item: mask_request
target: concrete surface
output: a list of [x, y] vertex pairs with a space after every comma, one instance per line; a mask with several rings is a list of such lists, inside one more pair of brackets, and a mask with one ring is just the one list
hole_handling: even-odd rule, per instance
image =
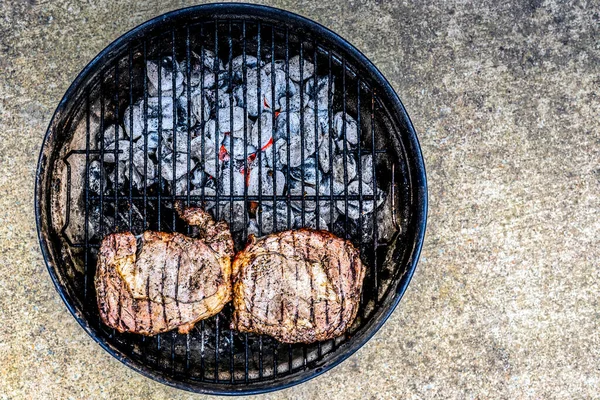
[[[493, 1], [302, 1], [278, 0], [265, 2], [310, 17], [340, 33], [372, 59], [400, 94], [419, 132], [428, 169], [430, 192], [430, 221], [422, 259], [405, 298], [388, 323], [362, 350], [331, 372], [305, 384], [261, 398], [334, 399], [393, 398], [598, 398], [600, 386], [599, 288], [600, 230], [600, 20], [598, 3], [531, 0], [503, 2]], [[53, 111], [70, 83], [87, 62], [114, 39], [136, 25], [163, 12], [193, 4], [189, 1], [145, 1], [5, 0], [0, 3], [0, 291], [0, 399], [35, 398], [191, 398], [196, 396], [155, 383], [128, 369], [108, 355], [81, 330], [56, 294], [45, 268], [37, 242], [33, 211], [33, 184], [38, 151]]]

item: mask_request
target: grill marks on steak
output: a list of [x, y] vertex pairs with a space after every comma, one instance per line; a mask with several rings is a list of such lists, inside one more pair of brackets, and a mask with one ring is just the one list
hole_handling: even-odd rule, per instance
[[232, 327], [244, 332], [267, 334], [282, 342], [289, 343], [303, 342], [307, 343], [330, 339], [341, 335], [353, 322], [357, 314], [362, 284], [366, 270], [360, 259], [358, 250], [350, 243], [328, 232], [305, 229], [287, 231], [266, 236], [257, 240], [252, 237], [248, 246], [237, 255], [233, 263], [234, 289], [234, 310]]
[[129, 232], [108, 235], [102, 240], [95, 279], [100, 316], [105, 324], [119, 331], [153, 335], [177, 328], [181, 334], [189, 332], [197, 321], [217, 314], [231, 298], [231, 259], [233, 255], [233, 242], [226, 222], [215, 223], [208, 213], [196, 208], [184, 210], [182, 217], [188, 224], [199, 226], [200, 236], [197, 240], [178, 233], [170, 233], [147, 231], [143, 233], [139, 247], [134, 235]]

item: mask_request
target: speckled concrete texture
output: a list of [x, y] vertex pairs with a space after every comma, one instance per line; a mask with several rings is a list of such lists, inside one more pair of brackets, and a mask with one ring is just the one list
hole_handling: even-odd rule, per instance
[[[600, 339], [598, 306], [600, 245], [600, 5], [597, 1], [575, 2], [532, 0], [503, 2], [493, 1], [303, 1], [277, 0], [265, 3], [303, 14], [340, 33], [373, 60], [401, 96], [420, 135], [429, 177], [430, 217], [422, 259], [404, 300], [383, 329], [360, 351], [338, 367], [311, 382], [261, 398], [332, 399], [399, 398], [593, 398], [600, 394]], [[194, 4], [188, 1], [145, 1], [3, 0], [0, 4], [0, 288], [0, 399], [135, 398], [155, 399], [200, 397], [155, 383], [128, 369], [103, 351], [74, 321], [52, 286], [39, 250], [33, 212], [33, 188], [37, 156], [47, 124], [63, 93], [85, 64], [114, 39], [140, 23], [169, 10]]]

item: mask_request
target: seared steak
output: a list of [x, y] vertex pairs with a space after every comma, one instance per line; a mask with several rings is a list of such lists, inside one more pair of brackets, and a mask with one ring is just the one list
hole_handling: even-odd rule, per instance
[[180, 234], [148, 231], [144, 232], [138, 245], [135, 235], [129, 232], [110, 234], [104, 238], [101, 245], [95, 278], [98, 305], [102, 322], [118, 331], [152, 335], [178, 328], [179, 333], [188, 333], [195, 323], [218, 313], [231, 298], [231, 260], [234, 254], [233, 242], [226, 222], [215, 223], [209, 214], [200, 209], [192, 208], [184, 211], [181, 216], [188, 224], [198, 226], [201, 235], [196, 239]]
[[341, 335], [353, 322], [357, 313], [365, 268], [360, 259], [358, 250], [350, 243], [328, 232], [304, 229], [268, 235], [257, 240], [252, 235], [246, 248], [236, 255], [233, 264], [234, 288], [234, 310], [232, 327], [244, 332], [252, 332], [270, 335], [282, 342], [289, 343], [303, 342], [308, 343], [330, 339]]

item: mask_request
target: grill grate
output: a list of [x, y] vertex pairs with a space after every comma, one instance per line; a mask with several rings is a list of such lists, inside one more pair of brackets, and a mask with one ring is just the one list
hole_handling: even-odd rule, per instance
[[[356, 340], [365, 341], [387, 316], [407, 285], [421, 244], [409, 244], [415, 232], [415, 196], [410, 150], [399, 138], [413, 128], [394, 119], [388, 92], [380, 90], [381, 83], [338, 43], [307, 28], [269, 18], [242, 17], [256, 6], [237, 6], [244, 12], [211, 16], [163, 22], [157, 29], [139, 32], [111, 51], [109, 60], [99, 67], [74, 97], [68, 113], [61, 115], [59, 127], [65, 144], [57, 146], [50, 194], [50, 227], [56, 227], [56, 235], [50, 235], [60, 252], [65, 271], [59, 272], [61, 284], [81, 318], [87, 321], [88, 329], [125, 362], [166, 383], [200, 391], [233, 392], [285, 386], [322, 372], [342, 360], [340, 354], [357, 349]], [[93, 280], [100, 241], [109, 232], [155, 230], [193, 234], [176, 216], [174, 204], [181, 201], [188, 205], [215, 206], [210, 210], [217, 219], [234, 218], [236, 206], [243, 209], [242, 229], [234, 236], [236, 249], [242, 248], [249, 231], [249, 214], [256, 215], [258, 234], [292, 229], [297, 222], [291, 216], [294, 205], [300, 205], [299, 219], [302, 226], [308, 224], [308, 207], [313, 204], [316, 229], [326, 229], [355, 243], [368, 269], [364, 282], [359, 315], [353, 327], [342, 337], [309, 345], [279, 343], [270, 337], [237, 332], [229, 328], [233, 308], [228, 304], [219, 315], [200, 322], [187, 336], [171, 332], [151, 337], [120, 333], [103, 325], [98, 316]], [[262, 177], [263, 157], [284, 157], [290, 167], [292, 140], [290, 121], [291, 59], [298, 57], [300, 80], [300, 194], [292, 193], [290, 168], [284, 168], [286, 191], [276, 193], [282, 175], [271, 173], [272, 191], [264, 192], [263, 179], [258, 179], [258, 191], [250, 194], [247, 183], [241, 193], [234, 192], [234, 161], [236, 150], [231, 136], [229, 172], [228, 190], [192, 190], [192, 139], [200, 137], [200, 160], [207, 160], [209, 151], [219, 155], [221, 143], [215, 139], [213, 150], [205, 132], [208, 119], [214, 119], [216, 136], [224, 128], [234, 133], [234, 107], [229, 105], [229, 127], [220, 127], [220, 103], [234, 105], [234, 90], [219, 93], [219, 80], [234, 81], [233, 58], [240, 55], [243, 120], [243, 177], [256, 156], [258, 176]], [[305, 82], [319, 92], [320, 77], [326, 78], [327, 97], [324, 124], [332, 131], [336, 111], [355, 116], [359, 138], [355, 147], [349, 146], [347, 119], [342, 117], [343, 192], [334, 194], [334, 135], [328, 133], [324, 144], [317, 141], [320, 119], [319, 99], [315, 96], [311, 110], [305, 108]], [[256, 88], [247, 86], [250, 56], [274, 71], [280, 59], [284, 66], [286, 96], [279, 112], [286, 113], [283, 139], [287, 150], [281, 154], [278, 140], [262, 151], [262, 136], [268, 134], [260, 111], [265, 101], [276, 109], [276, 73], [265, 83], [258, 72]], [[193, 124], [191, 81], [194, 73], [199, 73], [200, 111], [205, 109], [205, 80], [215, 79], [214, 106], [208, 118], [201, 111]], [[146, 179], [151, 172], [149, 98], [158, 97], [158, 115], [155, 182]], [[258, 113], [256, 123], [259, 150], [248, 155], [249, 100], [255, 88]], [[308, 170], [305, 154], [314, 154], [316, 175], [325, 149], [328, 155], [329, 175], [309, 186], [306, 181]], [[140, 99], [144, 133], [136, 142], [133, 137], [135, 113], [126, 110]], [[164, 68], [182, 72], [186, 107], [180, 116], [178, 108], [177, 73], [163, 74]], [[165, 142], [172, 141], [172, 180], [163, 179]], [[144, 161], [141, 181], [135, 184], [134, 149], [142, 145]], [[350, 193], [349, 158], [356, 159], [358, 193]], [[372, 156], [369, 191], [365, 193], [362, 157]], [[151, 94], [147, 63], [157, 59], [157, 86]], [[321, 221], [322, 210], [340, 208], [343, 203], [341, 217]], [[366, 204], [377, 202], [378, 188], [385, 192], [385, 204], [365, 213]], [[107, 146], [106, 127], [114, 126], [114, 146]], [[204, 67], [209, 49], [215, 54], [212, 72]], [[178, 162], [178, 140], [183, 140], [185, 163]], [[273, 209], [272, 221], [264, 221], [262, 210], [267, 206]], [[315, 72], [304, 80], [304, 64], [312, 64]], [[285, 219], [276, 217], [279, 203], [286, 205]], [[305, 132], [313, 124], [316, 139], [311, 143]], [[106, 156], [114, 157], [115, 172], [107, 168]], [[183, 118], [183, 136], [177, 135], [176, 121]], [[349, 209], [357, 204], [358, 218], [351, 219]], [[270, 125], [275, 129], [278, 115], [272, 111]], [[178, 169], [185, 168], [180, 187], [177, 183]], [[123, 175], [118, 172], [120, 161], [128, 161]], [[172, 116], [163, 114], [170, 104], [164, 103], [170, 96]], [[270, 86], [270, 99], [263, 99], [263, 89]], [[173, 129], [165, 128], [165, 118], [172, 119]], [[221, 168], [219, 157], [215, 157], [215, 171]], [[324, 193], [319, 189], [327, 182], [330, 189]], [[225, 70], [219, 67], [220, 60], [228, 62]], [[315, 118], [304, 120], [310, 110]], [[193, 69], [194, 62], [199, 62], [199, 72]]]
[[[113, 211], [114, 224], [109, 231], [131, 230], [135, 232], [133, 210], [136, 201], [143, 201], [143, 226], [150, 230], [153, 224], [159, 230], [174, 231], [177, 225], [176, 214], [172, 212], [165, 213], [165, 197], [171, 204], [171, 210], [177, 201], [185, 201], [188, 206], [198, 201], [203, 204], [215, 200], [215, 217], [221, 217], [223, 208], [229, 206], [230, 216], [234, 214], [234, 202], [244, 202], [244, 219], [243, 237], [247, 236], [248, 202], [258, 202], [259, 209], [264, 203], [271, 201], [274, 210], [278, 201], [285, 201], [288, 207], [287, 226], [278, 228], [277, 218], [273, 218], [273, 231], [293, 228], [290, 211], [292, 201], [300, 201], [304, 210], [308, 201], [316, 202], [317, 229], [325, 228], [334, 231], [334, 219], [330, 219], [328, 228], [319, 226], [320, 205], [324, 197], [330, 201], [329, 207], [334, 208], [337, 201], [343, 201], [345, 210], [343, 237], [354, 241], [363, 251], [366, 246], [350, 233], [348, 228], [349, 220], [348, 213], [349, 201], [359, 201], [358, 233], [363, 231], [363, 201], [375, 201], [375, 195], [362, 195], [362, 163], [358, 163], [359, 194], [353, 195], [348, 193], [348, 171], [347, 158], [349, 154], [370, 154], [376, 162], [378, 156], [386, 156], [388, 151], [377, 147], [374, 126], [377, 100], [373, 91], [357, 77], [347, 65], [345, 58], [338, 59], [331, 51], [319, 46], [316, 41], [312, 42], [312, 61], [316, 71], [320, 71], [319, 51], [325, 54], [327, 60], [328, 92], [332, 93], [332, 83], [336, 77], [333, 68], [336, 62], [341, 63], [341, 93], [343, 112], [347, 113], [347, 75], [351, 74], [356, 86], [356, 106], [357, 124], [361, 127], [361, 91], [371, 95], [371, 131], [361, 135], [371, 147], [363, 151], [360, 139], [356, 151], [349, 149], [346, 138], [346, 120], [342, 119], [344, 188], [343, 194], [334, 195], [332, 190], [325, 196], [319, 194], [319, 180], [316, 181], [315, 195], [292, 195], [289, 190], [283, 195], [271, 194], [267, 200], [262, 194], [262, 179], [259, 183], [258, 195], [248, 195], [248, 186], [244, 187], [244, 195], [225, 195], [218, 192], [214, 195], [207, 195], [203, 185], [201, 195], [191, 195], [190, 171], [192, 130], [190, 125], [191, 115], [191, 30], [188, 25], [185, 29], [185, 72], [187, 96], [187, 115], [186, 122], [187, 144], [187, 155], [186, 194], [178, 195], [174, 189], [165, 194], [165, 184], [162, 173], [163, 162], [158, 162], [158, 188], [155, 195], [148, 195], [148, 186], [145, 179], [141, 193], [134, 194], [133, 179], [133, 135], [129, 135], [129, 167], [127, 192], [119, 191], [119, 173], [115, 174], [115, 188], [109, 197], [110, 207]], [[212, 374], [206, 377], [205, 352], [205, 323], [200, 324], [201, 336], [200, 380], [239, 382], [235, 375], [235, 349], [232, 344], [238, 340], [243, 340], [244, 370], [243, 383], [250, 380], [248, 355], [251, 348], [247, 341], [255, 335], [241, 334], [227, 328], [232, 312], [228, 309], [214, 317], [214, 361]], [[123, 90], [120, 80], [120, 68], [118, 59], [110, 72], [114, 81], [113, 90], [106, 95], [106, 77], [100, 77], [99, 84], [101, 146], [97, 151], [91, 148], [90, 119], [90, 90], [86, 102], [86, 149], [73, 149], [64, 158], [65, 162], [74, 154], [86, 154], [85, 205], [85, 226], [90, 227], [90, 204], [98, 204], [102, 216], [107, 200], [102, 186], [98, 195], [90, 194], [89, 168], [91, 157], [98, 155], [101, 165], [100, 172], [104, 174], [104, 155], [111, 151], [104, 148], [106, 117], [105, 109], [107, 100], [114, 106], [114, 116], [119, 116], [119, 96]], [[264, 337], [258, 335], [258, 379], [294, 372], [294, 351], [299, 348], [302, 352], [302, 361], [299, 368], [306, 369], [309, 363], [309, 353], [315, 353], [309, 345], [287, 345], [287, 363], [278, 363], [279, 347], [271, 338], [269, 342], [272, 353], [272, 368], [270, 374], [265, 376], [264, 355]], [[84, 283], [84, 300], [94, 291], [91, 284], [99, 241], [108, 232], [101, 216], [99, 223], [99, 234], [96, 241], [90, 241], [89, 229], [85, 228], [84, 243], [72, 243], [71, 247], [83, 247], [85, 260]], [[272, 26], [256, 23], [256, 57], [259, 65], [264, 53], [268, 53], [271, 66], [275, 70], [275, 37], [278, 30]], [[226, 42], [227, 60], [233, 59], [233, 48], [232, 21], [214, 21], [214, 54], [222, 54], [222, 44]], [[147, 340], [149, 346], [155, 345], [160, 354], [168, 348], [171, 375], [176, 373], [176, 351], [177, 333], [169, 332]], [[148, 154], [148, 101], [147, 56], [148, 40], [142, 43], [144, 118], [144, 152]], [[162, 160], [163, 144], [163, 63], [158, 61], [158, 159]], [[127, 92], [129, 104], [134, 104], [134, 59], [140, 56], [131, 45], [127, 50]], [[156, 56], [161, 61], [167, 53], [171, 58], [173, 70], [177, 70], [176, 61], [178, 57], [176, 46], [179, 38], [174, 28], [170, 32], [170, 45], [167, 52], [160, 46]], [[302, 178], [306, 174], [304, 151], [306, 147], [304, 108], [300, 107], [301, 160]], [[279, 32], [285, 36], [285, 69], [287, 90], [291, 81], [289, 77], [290, 59], [289, 30]], [[242, 21], [243, 82], [247, 81], [247, 54], [246, 21]], [[195, 336], [188, 334], [185, 338], [185, 371], [191, 371], [191, 342], [196, 340]], [[303, 76], [306, 59], [305, 42], [301, 41], [298, 45], [301, 83], [305, 81]], [[332, 351], [337, 346], [334, 340], [327, 346], [317, 342], [316, 359], [322, 359], [325, 349]], [[374, 288], [377, 293], [377, 260], [365, 260], [369, 263]], [[156, 202], [154, 223], [148, 223], [148, 202]], [[126, 225], [119, 224], [120, 205], [126, 205], [128, 219]], [[288, 117], [286, 121], [287, 160], [290, 160], [290, 125]], [[377, 239], [378, 229], [375, 225], [372, 236], [373, 248], [386, 247], [386, 243], [380, 244]], [[171, 86], [173, 104], [177, 103], [176, 90], [176, 74], [173, 72]], [[271, 104], [276, 104], [275, 93], [275, 74], [271, 74]], [[119, 157], [123, 152], [117, 139], [114, 150], [115, 164], [119, 164]], [[314, 129], [318, 130], [318, 102], [314, 101]], [[328, 122], [332, 126], [332, 98], [328, 96]], [[229, 193], [233, 193], [233, 162], [230, 163]], [[261, 74], [258, 74], [257, 99], [262, 102]], [[261, 118], [257, 118], [258, 142], [262, 143], [262, 133]], [[244, 94], [244, 114], [247, 115], [247, 85], [242, 83]], [[373, 168], [372, 191], [377, 192], [376, 168]], [[258, 168], [260, 177], [264, 152], [258, 152]], [[129, 113], [129, 118], [123, 118], [133, 132], [133, 113]], [[230, 113], [229, 130], [233, 133], [233, 107], [228, 107]], [[200, 64], [204, 64], [204, 51], [205, 41], [201, 41], [200, 51], [201, 57]], [[333, 135], [328, 135], [329, 154], [333, 154]], [[219, 89], [215, 93], [216, 115], [219, 115]], [[248, 169], [248, 152], [244, 145], [244, 168]], [[221, 357], [227, 357], [228, 368], [221, 370]], [[259, 235], [262, 234], [262, 214], [258, 212]], [[319, 162], [319, 144], [315, 141], [314, 155]], [[227, 77], [232, 80], [232, 63], [228, 63]], [[173, 175], [177, 176], [177, 161], [173, 156]], [[204, 68], [201, 72], [201, 91], [204, 92]], [[247, 118], [244, 122], [244, 141], [247, 142]], [[110, 333], [112, 337], [127, 336], [117, 332], [113, 329]], [[277, 147], [274, 143], [269, 149], [276, 158]], [[200, 28], [200, 37], [204, 37], [206, 25], [202, 24]], [[290, 97], [286, 96], [286, 112], [290, 111]], [[173, 134], [173, 147], [177, 148], [178, 135]], [[148, 160], [144, 159], [144, 173], [148, 175]], [[300, 104], [304, 104], [304, 90], [300, 90]], [[224, 26], [228, 34], [221, 38], [219, 34]], [[364, 319], [365, 313], [363, 292], [361, 311]], [[277, 174], [273, 174], [273, 187], [277, 187]], [[318, 73], [314, 73], [312, 79], [316, 88]], [[177, 120], [177, 108], [173, 107], [173, 120]], [[70, 220], [70, 209], [66, 208], [67, 225]], [[230, 104], [234, 103], [231, 89], [228, 94]], [[215, 71], [219, 71], [218, 57], [215, 57]], [[270, 37], [270, 45], [264, 43], [263, 36]], [[301, 212], [302, 225], [306, 224], [305, 213]], [[119, 137], [119, 123], [115, 127], [115, 136]], [[390, 185], [390, 196], [394, 197], [394, 185]], [[205, 159], [206, 149], [202, 143], [202, 158]], [[216, 132], [220, 129], [219, 118], [216, 118]], [[219, 72], [214, 72], [215, 82], [220, 79]], [[106, 329], [97, 318], [98, 329]], [[160, 356], [156, 356], [156, 364], [161, 368]], [[333, 157], [329, 157], [330, 169], [333, 170]], [[330, 184], [333, 188], [333, 174], [329, 174]], [[204, 115], [201, 114], [200, 126], [204, 126]], [[274, 127], [276, 118], [275, 113], [271, 113]], [[215, 153], [219, 152], [218, 144], [215, 140]], [[304, 178], [301, 182], [303, 194], [305, 190]], [[216, 169], [219, 169], [219, 160], [215, 159]], [[232, 145], [230, 157], [234, 157], [234, 149]], [[286, 179], [291, 180], [288, 167]], [[100, 181], [103, 186], [105, 180], [103, 175]], [[344, 342], [346, 338], [340, 338], [337, 342]], [[225, 336], [227, 343], [221, 344]], [[63, 232], [69, 228], [65, 224]], [[373, 219], [376, 224], [376, 213]]]

